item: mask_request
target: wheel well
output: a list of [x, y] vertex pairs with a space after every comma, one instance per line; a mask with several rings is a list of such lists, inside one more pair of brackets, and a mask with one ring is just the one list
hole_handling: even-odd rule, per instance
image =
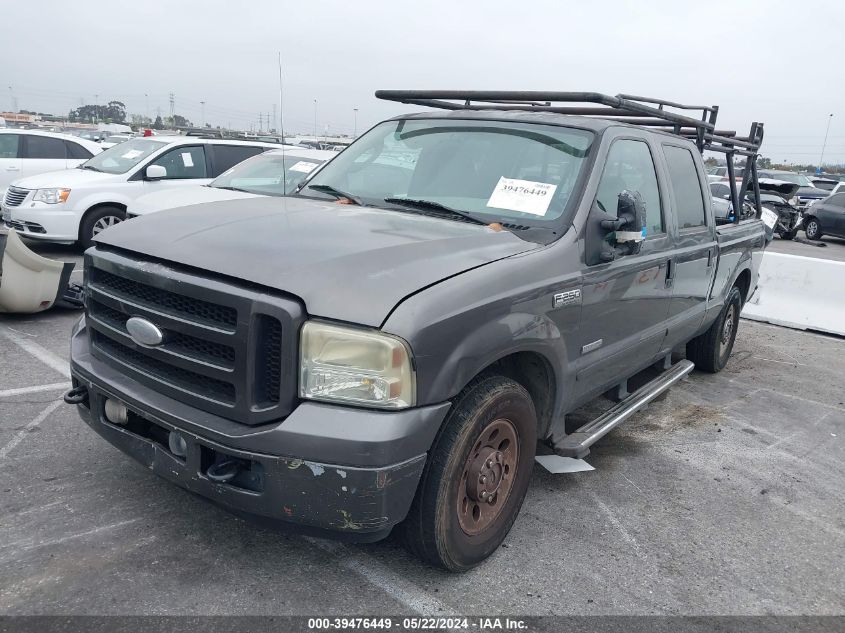
[[505, 376], [521, 384], [528, 392], [534, 404], [538, 419], [538, 438], [544, 434], [551, 422], [556, 393], [556, 382], [553, 369], [547, 359], [537, 352], [517, 352], [502, 358], [496, 361], [484, 369], [479, 375], [490, 374], [496, 374]]
[[112, 202], [105, 202], [96, 204], [86, 210], [80, 220], [78, 231], [78, 233], [81, 237], [82, 225], [87, 217], [93, 212], [99, 209], [109, 207], [116, 208], [121, 210], [125, 213], [127, 208], [124, 204]]
[[744, 304], [747, 298], [750, 287], [751, 274], [749, 269], [746, 269], [741, 272], [736, 281], [734, 285], [736, 287], [740, 290], [742, 297], [742, 303]]

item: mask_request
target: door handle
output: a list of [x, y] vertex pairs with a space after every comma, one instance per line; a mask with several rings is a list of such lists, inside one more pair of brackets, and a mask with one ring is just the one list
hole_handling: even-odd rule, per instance
[[675, 264], [673, 259], [667, 260], [667, 265], [665, 285], [666, 288], [672, 288], [675, 276]]
[[5, 169], [8, 171], [19, 171], [19, 168], [15, 166], [10, 166]]

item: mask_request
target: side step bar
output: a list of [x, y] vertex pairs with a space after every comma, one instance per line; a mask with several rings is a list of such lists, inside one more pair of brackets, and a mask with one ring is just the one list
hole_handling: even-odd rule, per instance
[[691, 372], [695, 366], [690, 360], [684, 360], [677, 363], [666, 371], [631, 394], [594, 420], [581, 427], [574, 433], [567, 435], [553, 447], [556, 454], [567, 457], [581, 459], [590, 453], [589, 448], [597, 441], [626, 420], [633, 414]]

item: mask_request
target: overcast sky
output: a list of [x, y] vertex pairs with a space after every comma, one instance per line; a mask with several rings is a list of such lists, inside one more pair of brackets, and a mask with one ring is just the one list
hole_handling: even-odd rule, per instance
[[270, 114], [278, 98], [277, 52], [283, 55], [285, 130], [313, 134], [316, 98], [318, 133], [352, 133], [357, 107], [359, 132], [382, 119], [415, 108], [376, 101], [372, 92], [382, 88], [538, 89], [635, 93], [685, 102], [721, 105], [719, 126], [746, 132], [751, 120], [765, 121], [766, 135], [762, 153], [772, 159], [814, 163], [819, 160], [829, 114], [833, 114], [824, 162], [845, 162], [845, 86], [840, 80], [845, 22], [845, 2], [820, 0], [810, 4], [782, 1], [661, 1], [417, 0], [314, 0], [174, 1], [144, 0], [139, 2], [34, 0], [5, 5], [2, 74], [8, 92], [0, 103], [5, 110], [16, 100], [19, 108], [63, 114], [83, 103], [123, 100], [131, 113], [169, 114], [168, 93], [175, 93], [176, 112], [200, 124], [203, 100], [208, 123], [257, 130], [259, 113]]

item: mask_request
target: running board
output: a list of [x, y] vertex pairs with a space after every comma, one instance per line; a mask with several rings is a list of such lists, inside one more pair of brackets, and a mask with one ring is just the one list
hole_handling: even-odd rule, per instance
[[677, 363], [666, 371], [631, 394], [594, 420], [581, 427], [575, 432], [566, 436], [553, 447], [556, 454], [566, 457], [581, 459], [590, 453], [589, 448], [597, 441], [630, 417], [634, 413], [640, 409], [687, 375], [693, 370], [694, 364], [688, 360], [684, 360]]

